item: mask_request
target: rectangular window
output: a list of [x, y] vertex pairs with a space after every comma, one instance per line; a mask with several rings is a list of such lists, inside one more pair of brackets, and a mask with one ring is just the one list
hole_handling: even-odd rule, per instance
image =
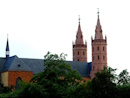
[[98, 52], [99, 50], [99, 45], [97, 48]]
[[104, 48], [103, 46], [103, 50], [104, 52]]
[[78, 50], [78, 54], [79, 56], [79, 52]]
[[98, 55], [98, 59], [99, 61], [99, 57]]
[[103, 56], [103, 60], [105, 60], [105, 56]]
[[83, 55], [85, 55], [85, 52], [83, 50]]

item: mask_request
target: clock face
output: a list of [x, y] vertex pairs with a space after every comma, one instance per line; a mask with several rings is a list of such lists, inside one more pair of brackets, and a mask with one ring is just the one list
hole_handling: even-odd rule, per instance
[[6, 55], [9, 55], [9, 51], [6, 51]]

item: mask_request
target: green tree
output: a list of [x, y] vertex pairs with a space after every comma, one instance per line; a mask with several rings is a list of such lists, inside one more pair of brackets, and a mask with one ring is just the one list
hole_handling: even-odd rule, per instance
[[9, 87], [4, 87], [4, 86], [1, 82], [0, 85], [0, 93], [7, 93], [12, 91], [13, 86]]
[[129, 73], [126, 69], [122, 71], [118, 76], [118, 83], [119, 85], [123, 85], [130, 84], [130, 78]]
[[20, 94], [20, 95], [28, 97], [36, 97], [34, 96], [51, 98], [60, 97], [70, 97], [74, 96], [71, 94], [75, 91], [77, 84], [78, 86], [82, 79], [82, 78], [78, 72], [76, 71], [71, 70], [71, 69], [70, 65], [65, 62], [65, 54], [61, 54], [59, 57], [57, 54], [51, 54], [48, 52], [46, 56], [45, 54], [44, 60], [44, 64], [45, 68], [43, 72], [37, 74], [32, 78], [30, 82]]
[[92, 93], [93, 95], [91, 88], [91, 83], [92, 85], [91, 80], [90, 79], [89, 81], [82, 83], [77, 86], [76, 87], [76, 88], [72, 95], [74, 96], [71, 98], [92, 98], [93, 97]]
[[114, 73], [115, 69], [110, 68], [106, 69], [108, 68], [103, 68], [105, 69], [101, 71], [96, 73], [94, 78], [92, 80], [89, 86], [89, 87], [88, 91], [92, 93], [89, 95], [93, 95], [90, 97], [95, 98], [106, 98], [104, 97], [111, 98], [115, 98], [116, 96], [116, 84], [112, 81], [115, 81], [115, 77]]

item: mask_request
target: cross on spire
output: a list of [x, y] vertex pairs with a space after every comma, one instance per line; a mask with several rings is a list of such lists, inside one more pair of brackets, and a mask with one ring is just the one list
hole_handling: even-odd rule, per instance
[[79, 20], [78, 18], [80, 24], [80, 14], [79, 16]]
[[98, 12], [97, 13], [99, 17], [99, 12], [100, 14], [99, 9], [100, 8], [97, 8]]
[[7, 35], [7, 40], [8, 38], [8, 33]]

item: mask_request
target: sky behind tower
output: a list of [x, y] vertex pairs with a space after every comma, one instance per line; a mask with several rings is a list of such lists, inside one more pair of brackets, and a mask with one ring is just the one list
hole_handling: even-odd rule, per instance
[[130, 48], [129, 44], [130, 40], [129, 36], [130, 34], [130, 1], [128, 0], [1, 0], [0, 3], [0, 57], [5, 57], [5, 52], [7, 37], [7, 33], [9, 36], [10, 56], [16, 55], [23, 58], [39, 58], [43, 59], [48, 50], [52, 53], [58, 53], [56, 54], [64, 53], [68, 55], [66, 60], [72, 60], [72, 41], [75, 41], [78, 28], [78, 19], [80, 14], [80, 19], [81, 29], [83, 33], [84, 39], [87, 43], [88, 62], [91, 62], [91, 53], [92, 55], [91, 46], [91, 36], [95, 36], [95, 29], [97, 22], [97, 8], [99, 8], [99, 15], [104, 37], [107, 36], [107, 40], [108, 46], [107, 45], [108, 61], [108, 66], [116, 68], [120, 71], [123, 69], [128, 69], [129, 72], [130, 70], [129, 58], [130, 52]]

